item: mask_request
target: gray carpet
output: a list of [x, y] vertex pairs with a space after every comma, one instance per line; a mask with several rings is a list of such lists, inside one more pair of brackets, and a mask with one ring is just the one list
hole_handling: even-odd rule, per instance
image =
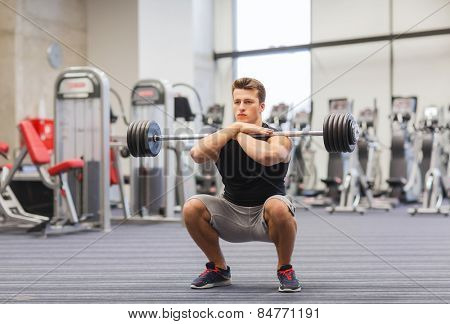
[[273, 245], [259, 242], [238, 244], [222, 242], [224, 253], [232, 270], [233, 286], [200, 291], [190, 290], [190, 281], [203, 270], [206, 260], [180, 224], [123, 224], [107, 234], [99, 232], [80, 233], [44, 239], [22, 233], [0, 232], [0, 301], [10, 303], [446, 303], [450, 302], [450, 219], [442, 216], [409, 216], [403, 207], [390, 212], [368, 212], [365, 216], [340, 214], [329, 215], [322, 209], [315, 209], [313, 213], [304, 210], [297, 211], [299, 233], [294, 254], [293, 264], [303, 283], [303, 289], [300, 293], [284, 294], [277, 292], [276, 255]]

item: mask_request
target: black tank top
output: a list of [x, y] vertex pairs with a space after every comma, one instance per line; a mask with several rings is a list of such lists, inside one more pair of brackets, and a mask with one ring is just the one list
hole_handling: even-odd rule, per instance
[[[221, 150], [219, 157], [216, 163], [217, 168], [222, 177], [222, 181], [224, 185], [224, 198], [237, 205], [249, 207], [252, 206], [262, 205], [268, 197], [278, 194], [285, 195], [285, 185], [284, 180], [288, 169], [289, 163], [281, 163], [270, 166], [264, 166], [250, 158], [241, 147], [237, 140], [229, 140]], [[263, 123], [263, 127], [277, 130]]]

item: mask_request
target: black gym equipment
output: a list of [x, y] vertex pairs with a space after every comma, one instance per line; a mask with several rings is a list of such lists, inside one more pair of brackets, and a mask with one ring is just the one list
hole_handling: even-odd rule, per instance
[[[316, 190], [317, 174], [316, 164], [314, 163], [315, 151], [312, 147], [312, 137], [301, 137], [299, 140], [294, 142], [293, 152], [286, 181], [287, 191], [291, 196], [299, 196], [314, 197], [324, 192]], [[303, 130], [310, 129], [312, 120], [313, 109], [312, 102], [310, 111], [304, 110], [298, 110], [290, 121], [291, 125], [291, 129]]]
[[429, 168], [425, 174], [424, 188], [422, 200], [422, 205], [407, 210], [411, 215], [420, 214], [443, 214], [448, 217], [450, 213], [450, 209], [443, 207], [443, 202], [445, 195], [444, 173], [445, 163], [442, 158], [443, 156], [443, 149], [445, 145], [445, 141], [443, 138], [444, 131], [448, 130], [448, 125], [445, 125], [442, 108], [437, 106], [429, 106], [424, 109], [424, 120], [421, 124], [421, 128], [415, 128], [425, 134], [431, 132], [432, 136], [431, 144], [432, 144], [430, 163]]
[[273, 125], [275, 127], [281, 127], [281, 125], [285, 124], [288, 120], [287, 118], [289, 110], [289, 106], [283, 103], [279, 103], [281, 104], [275, 105], [273, 106], [269, 117], [267, 121], [268, 123]]
[[214, 127], [217, 129], [221, 127], [222, 127], [224, 115], [224, 105], [214, 104], [208, 108], [206, 114], [202, 116], [202, 121], [204, 125], [206, 125]]
[[[353, 116], [348, 113], [332, 113], [325, 118], [322, 131], [288, 131], [274, 132], [271, 136], [285, 136], [289, 137], [310, 136], [323, 136], [325, 147], [328, 152], [353, 152], [358, 141], [359, 135], [359, 127]], [[160, 152], [162, 145], [162, 141], [179, 140], [190, 140], [201, 139], [211, 134], [173, 135], [162, 135], [160, 127], [156, 122], [150, 121], [134, 121], [129, 126], [127, 132], [127, 143], [130, 154], [134, 157], [156, 157]], [[267, 138], [267, 135], [254, 134], [253, 137], [258, 138]]]
[[[391, 205], [383, 201], [378, 201], [374, 199], [370, 182], [373, 178], [372, 173], [372, 164], [374, 161], [374, 152], [376, 148], [375, 129], [375, 123], [377, 116], [376, 100], [374, 100], [374, 106], [362, 109], [359, 114], [359, 119], [361, 134], [356, 153], [351, 156], [349, 160], [347, 160], [346, 171], [343, 172], [343, 182], [341, 186], [339, 205], [328, 207], [326, 211], [333, 212], [356, 212], [363, 214], [367, 208], [374, 209], [379, 209], [388, 211], [391, 209]], [[365, 142], [368, 150], [368, 157], [366, 166], [368, 173], [362, 167], [359, 158], [361, 142]], [[361, 199], [364, 194], [366, 198], [364, 202]]]
[[409, 203], [418, 201], [422, 190], [422, 176], [420, 170], [420, 160], [421, 156], [419, 147], [420, 141], [417, 133], [413, 131], [412, 127], [415, 123], [417, 106], [417, 97], [392, 97], [392, 112], [390, 116], [392, 132], [391, 143], [391, 153], [389, 178], [386, 180], [390, 187], [389, 197], [392, 203], [396, 205], [401, 201]]
[[[345, 154], [335, 153], [330, 153], [328, 157], [327, 172], [327, 177], [320, 180], [327, 186], [324, 195], [317, 197], [310, 203], [315, 206], [320, 206], [331, 205], [339, 202], [340, 193], [343, 177], [347, 169], [349, 156]], [[328, 105], [329, 113], [351, 113], [353, 110], [353, 101], [346, 98], [333, 98], [328, 100]]]

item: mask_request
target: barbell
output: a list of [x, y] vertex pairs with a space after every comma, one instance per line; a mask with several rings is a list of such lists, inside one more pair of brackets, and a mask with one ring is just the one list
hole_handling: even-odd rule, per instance
[[[360, 131], [357, 122], [351, 114], [347, 113], [333, 113], [325, 117], [322, 131], [307, 130], [297, 131], [277, 131], [269, 135], [257, 134], [250, 134], [252, 137], [264, 139], [274, 136], [298, 137], [303, 136], [322, 136], [326, 150], [331, 153], [348, 152], [353, 152], [358, 140]], [[155, 121], [141, 120], [139, 121], [133, 121], [129, 126], [127, 132], [127, 144], [130, 154], [134, 157], [154, 157], [158, 155], [162, 147], [162, 141], [181, 140], [190, 140], [201, 139], [212, 134], [163, 135], [159, 126]]]

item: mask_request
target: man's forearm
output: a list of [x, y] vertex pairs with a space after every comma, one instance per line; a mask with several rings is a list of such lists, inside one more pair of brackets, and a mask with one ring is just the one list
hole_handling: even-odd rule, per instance
[[283, 152], [286, 150], [280, 146], [274, 146], [265, 141], [256, 139], [250, 135], [244, 133], [240, 133], [235, 137], [246, 154], [251, 158], [257, 162], [263, 165], [268, 166], [276, 164], [281, 162], [286, 159], [285, 153], [289, 151]]
[[265, 141], [256, 139], [248, 134], [243, 133], [239, 133], [236, 138], [240, 145], [247, 155], [258, 163], [265, 164], [264, 162], [270, 158], [272, 152], [269, 144]]
[[230, 126], [205, 137], [197, 142], [197, 143], [191, 150], [191, 156], [195, 162], [200, 163], [205, 162], [209, 160], [217, 160], [219, 153], [222, 148], [228, 141], [232, 139], [239, 133], [239, 129], [238, 125], [234, 124]]

